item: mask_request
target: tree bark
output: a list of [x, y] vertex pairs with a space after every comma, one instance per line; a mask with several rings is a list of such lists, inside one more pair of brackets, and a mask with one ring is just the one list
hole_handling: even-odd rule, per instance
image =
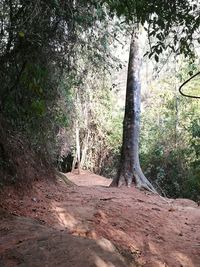
[[138, 188], [144, 188], [151, 191], [156, 192], [154, 188], [144, 175], [142, 171], [140, 166], [139, 155], [139, 144], [140, 122], [141, 93], [141, 85], [140, 72], [142, 60], [142, 54], [140, 50], [140, 41], [141, 35], [139, 29], [139, 25], [135, 25], [131, 38], [127, 81], [126, 94], [125, 112], [123, 124], [123, 139], [122, 144], [120, 165], [119, 167], [118, 174], [111, 184], [111, 186], [120, 186], [125, 184], [129, 187], [134, 182]]
[[77, 163], [77, 167], [78, 173], [79, 174], [81, 173], [80, 158], [80, 152], [81, 154], [80, 147], [80, 143], [79, 128], [78, 121], [76, 121], [76, 154], [73, 161], [72, 167], [72, 171], [74, 171]]

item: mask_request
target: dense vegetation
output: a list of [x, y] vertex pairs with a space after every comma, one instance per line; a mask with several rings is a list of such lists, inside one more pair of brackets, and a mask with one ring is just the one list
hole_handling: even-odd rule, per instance
[[[180, 84], [198, 69], [198, 60], [195, 56], [195, 50], [190, 48], [192, 43], [198, 50], [198, 42], [194, 40], [199, 21], [197, 14], [199, 6], [192, 2], [190, 6], [187, 1], [177, 1], [173, 7], [162, 1], [149, 1], [148, 5], [143, 1], [133, 1], [132, 5], [122, 1], [75, 1], [49, 1], [41, 0], [33, 1], [5, 0], [0, 3], [0, 76], [1, 88], [0, 97], [1, 121], [0, 162], [2, 178], [1, 183], [10, 180], [16, 183], [20, 178], [27, 179], [31, 172], [12, 172], [13, 167], [17, 170], [16, 163], [22, 168], [23, 164], [12, 158], [19, 155], [9, 149], [15, 145], [17, 151], [21, 145], [23, 151], [31, 154], [34, 160], [27, 159], [28, 169], [37, 160], [42, 168], [55, 167], [66, 172], [78, 163], [80, 157], [80, 166], [113, 178], [117, 171], [122, 137], [123, 101], [119, 101], [122, 91], [114, 77], [121, 75], [121, 69], [123, 69], [127, 59], [115, 55], [125, 50], [130, 37], [130, 28], [136, 17], [141, 23], [147, 22], [149, 53], [144, 57], [143, 72], [149, 63], [150, 71], [145, 79], [147, 86], [142, 95], [142, 106], [141, 161], [144, 171], [158, 190], [168, 196], [198, 198], [200, 190], [199, 148], [200, 128], [198, 100], [189, 100], [180, 96], [177, 91]], [[187, 89], [194, 93], [198, 92], [198, 76]], [[193, 59], [184, 59], [180, 54], [190, 55]], [[173, 17], [174, 7], [178, 7]], [[179, 42], [181, 48], [176, 50]], [[162, 13], [162, 20], [158, 15]], [[195, 15], [190, 14], [192, 9]], [[158, 16], [152, 17], [155, 12]]]
[[[200, 131], [199, 116], [199, 103], [198, 99], [186, 98], [179, 94], [178, 89], [182, 82], [186, 80], [189, 76], [191, 71], [195, 72], [198, 67], [198, 61], [191, 63], [180, 57], [175, 60], [172, 57], [155, 78], [155, 79], [148, 84], [148, 90], [144, 94], [143, 100], [144, 110], [142, 118], [141, 153], [142, 164], [144, 168], [146, 175], [152, 178], [159, 187], [167, 196], [180, 197], [198, 198], [200, 186], [199, 165], [199, 135]], [[196, 78], [183, 89], [192, 96], [199, 91], [199, 78]]]

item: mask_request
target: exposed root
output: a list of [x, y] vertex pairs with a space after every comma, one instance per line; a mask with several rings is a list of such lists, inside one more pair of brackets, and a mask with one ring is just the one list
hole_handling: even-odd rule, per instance
[[149, 191], [154, 194], [158, 195], [161, 199], [167, 203], [171, 203], [168, 201], [163, 197], [156, 191], [151, 189], [147, 184], [141, 184], [138, 186], [137, 184], [136, 187], [141, 190], [143, 189]]
[[137, 188], [141, 190], [144, 190], [142, 189], [149, 191], [154, 194], [159, 194], [157, 192], [153, 190], [146, 184], [140, 184], [135, 186], [137, 187]]
[[134, 173], [134, 174], [136, 185], [138, 188], [142, 188], [153, 193], [157, 193], [156, 189], [153, 186], [148, 180], [143, 173], [140, 167], [138, 171], [137, 169]]

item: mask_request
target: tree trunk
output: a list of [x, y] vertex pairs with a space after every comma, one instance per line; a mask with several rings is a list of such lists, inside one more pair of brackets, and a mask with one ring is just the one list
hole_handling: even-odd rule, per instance
[[140, 121], [141, 92], [141, 86], [140, 73], [142, 58], [141, 52], [139, 48], [141, 35], [139, 31], [139, 25], [136, 25], [132, 34], [130, 48], [129, 59], [128, 72], [126, 94], [125, 112], [123, 124], [123, 140], [121, 152], [121, 157], [120, 164], [117, 177], [112, 182], [111, 186], [120, 186], [125, 184], [129, 187], [134, 182], [137, 187], [146, 189], [155, 192], [154, 188], [144, 175], [142, 171], [140, 166], [139, 155], [139, 143]]
[[72, 167], [72, 171], [74, 171], [76, 167], [76, 163], [77, 165], [78, 174], [82, 173], [81, 172], [80, 163], [80, 143], [79, 128], [78, 121], [76, 121], [76, 154], [73, 161]]

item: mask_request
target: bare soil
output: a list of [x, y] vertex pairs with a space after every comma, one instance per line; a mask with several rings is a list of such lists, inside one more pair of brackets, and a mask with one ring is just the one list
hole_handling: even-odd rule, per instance
[[6, 187], [0, 195], [0, 267], [7, 267], [19, 266], [24, 267], [58, 266], [81, 267], [124, 267], [128, 266], [159, 267], [200, 267], [200, 208], [195, 202], [185, 199], [167, 199], [144, 191], [140, 191], [134, 187], [128, 188], [109, 188], [110, 180], [88, 172], [83, 172], [79, 175], [71, 172], [65, 175], [74, 183], [68, 183], [61, 178], [56, 181], [35, 181], [30, 191], [18, 193], [11, 187]]

